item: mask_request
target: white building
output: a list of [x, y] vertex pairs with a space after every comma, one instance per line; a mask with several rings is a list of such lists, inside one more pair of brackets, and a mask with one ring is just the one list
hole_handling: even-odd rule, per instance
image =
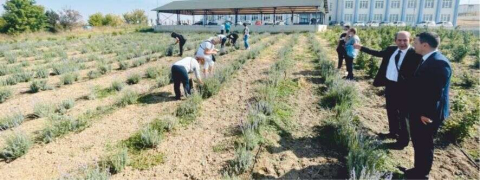
[[386, 22], [402, 21], [412, 25], [424, 21], [433, 21], [437, 22], [444, 21], [449, 21], [456, 25], [459, 6], [459, 0], [329, 0], [329, 12], [328, 17], [329, 21], [342, 22], [348, 22], [352, 23], [357, 22], [363, 22], [374, 21], [381, 22], [388, 21]]

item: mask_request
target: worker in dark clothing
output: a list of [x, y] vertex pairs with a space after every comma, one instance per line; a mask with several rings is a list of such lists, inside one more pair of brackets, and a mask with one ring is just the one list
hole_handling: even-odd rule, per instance
[[238, 34], [233, 32], [234, 33], [229, 34], [227, 37], [230, 41], [233, 46], [237, 45], [236, 44], [237, 39], [239, 38]]
[[346, 35], [347, 37], [347, 31], [351, 28], [348, 25], [344, 27], [344, 34], [343, 32], [340, 36], [339, 42], [338, 40], [338, 45], [336, 50], [338, 55], [338, 64], [337, 68], [340, 69], [341, 69], [343, 62], [346, 56], [345, 41]]
[[180, 51], [179, 56], [182, 56], [183, 54], [183, 47], [185, 44], [187, 40], [180, 34], [173, 32], [172, 31], [171, 37], [176, 39], [175, 45], [176, 44], [178, 43], [179, 45], [179, 49]]

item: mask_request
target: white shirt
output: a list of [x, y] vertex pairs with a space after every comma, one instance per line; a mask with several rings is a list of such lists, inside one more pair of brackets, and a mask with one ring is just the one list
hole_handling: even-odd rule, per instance
[[220, 38], [221, 41], [223, 39], [227, 37], [224, 35], [220, 35], [222, 34], [216, 36], [219, 38]]
[[207, 60], [208, 59], [212, 60], [212, 56], [211, 54], [209, 55], [205, 55], [204, 53], [206, 49], [212, 50], [213, 48], [214, 50], [214, 44], [207, 40], [207, 41], [202, 42], [199, 47], [196, 53], [196, 56], [203, 57]]
[[[397, 49], [392, 55], [389, 60], [388, 66], [387, 67], [386, 78], [392, 81], [397, 82], [398, 80], [399, 70], [407, 53], [410, 48], [410, 45], [407, 49], [403, 50]], [[399, 58], [398, 66], [398, 70], [395, 62], [395, 56], [399, 53], [397, 52], [401, 51], [400, 60]]]
[[173, 65], [182, 66], [186, 69], [187, 73], [190, 73], [195, 72], [195, 75], [197, 79], [199, 79], [201, 78], [200, 73], [200, 66], [196, 59], [191, 57], [187, 57], [174, 63]]
[[423, 60], [422, 63], [426, 60], [434, 53], [438, 51], [439, 50], [435, 50], [423, 56], [422, 59]]

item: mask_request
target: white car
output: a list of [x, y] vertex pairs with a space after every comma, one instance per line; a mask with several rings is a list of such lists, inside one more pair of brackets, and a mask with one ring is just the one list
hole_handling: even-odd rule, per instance
[[276, 25], [285, 25], [285, 22], [283, 21], [278, 21], [280, 22], [276, 22]]
[[353, 26], [362, 27], [366, 26], [365, 25], [365, 23], [361, 22], [357, 22], [353, 24]]
[[435, 25], [437, 26], [442, 27], [453, 27], [453, 24], [452, 23], [447, 21], [442, 21], [444, 22], [439, 22]]
[[405, 27], [406, 25], [406, 23], [401, 21], [396, 21], [398, 22], [394, 22], [394, 25], [397, 27]]
[[434, 27], [436, 26], [435, 22], [431, 21], [423, 21], [416, 25], [418, 27], [426, 27], [424, 28], [429, 27]]
[[379, 23], [375, 21], [370, 21], [372, 22], [368, 22], [366, 25], [366, 26], [371, 27], [379, 27], [380, 24]]
[[266, 21], [265, 20], [264, 25], [273, 25], [275, 24], [271, 21]]
[[390, 22], [384, 21], [385, 22], [381, 22], [380, 25], [381, 26], [394, 26], [394, 24]]

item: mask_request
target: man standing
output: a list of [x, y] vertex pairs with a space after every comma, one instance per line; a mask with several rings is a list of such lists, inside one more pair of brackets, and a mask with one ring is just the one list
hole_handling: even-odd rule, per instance
[[414, 42], [415, 51], [419, 54], [423, 56], [421, 63], [416, 70], [412, 79], [408, 84], [410, 114], [410, 128], [412, 137], [412, 141], [415, 153], [414, 158], [414, 168], [405, 171], [405, 176], [409, 179], [427, 179], [433, 163], [434, 149], [434, 139], [440, 127], [449, 115], [449, 93], [450, 79], [452, 74], [451, 67], [449, 60], [436, 49], [440, 43], [440, 37], [435, 33], [425, 32], [417, 35]]
[[414, 49], [410, 47], [410, 42], [411, 36], [409, 32], [405, 31], [400, 31], [395, 34], [395, 42], [396, 46], [391, 46], [381, 51], [372, 50], [359, 44], [355, 44], [354, 47], [361, 50], [361, 51], [374, 56], [383, 58], [381, 64], [380, 68], [374, 80], [373, 85], [377, 87], [385, 86], [385, 92], [387, 113], [389, 125], [389, 133], [385, 134], [380, 134], [381, 138], [386, 138], [397, 139], [396, 143], [392, 145], [391, 149], [402, 149], [407, 146], [409, 142], [409, 138], [407, 122], [407, 100], [408, 96], [407, 91], [407, 80], [411, 79], [421, 59], [421, 55], [417, 54]]
[[345, 58], [346, 51], [345, 48], [345, 37], [347, 36], [347, 32], [350, 28], [350, 26], [346, 25], [348, 26], [344, 26], [344, 31], [340, 36], [340, 40], [339, 38], [337, 49], [336, 49], [338, 56], [338, 69], [341, 69], [343, 62], [343, 61]]

